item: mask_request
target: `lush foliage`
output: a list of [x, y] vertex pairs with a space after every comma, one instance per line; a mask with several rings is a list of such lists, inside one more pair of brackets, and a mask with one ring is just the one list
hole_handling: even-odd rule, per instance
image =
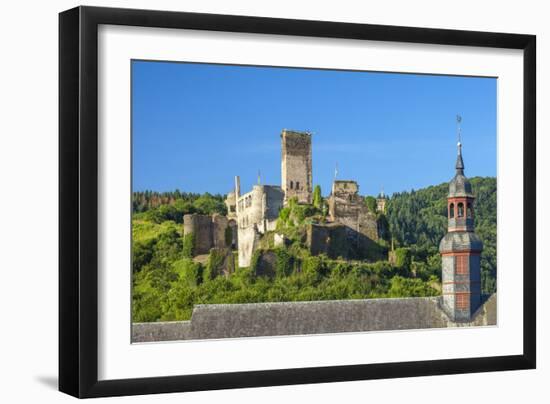
[[316, 185], [314, 188], [313, 195], [313, 206], [318, 209], [322, 209], [323, 201], [320, 185]]
[[212, 195], [208, 193], [202, 194], [182, 193], [176, 190], [175, 192], [170, 192], [160, 193], [149, 191], [133, 193], [133, 207], [134, 219], [140, 219], [155, 223], [162, 223], [165, 221], [173, 221], [177, 223], [183, 223], [183, 216], [186, 214], [198, 213], [203, 214], [211, 214], [216, 213], [223, 214], [227, 213], [223, 195]]
[[[447, 224], [446, 199], [448, 191], [448, 184], [441, 184], [419, 190], [394, 194], [388, 201], [386, 214], [389, 224], [391, 234], [397, 244], [406, 247], [410, 247], [413, 254], [426, 259], [431, 256], [438, 255], [437, 249], [439, 242], [446, 232]], [[481, 259], [482, 275], [482, 288], [485, 293], [493, 293], [496, 289], [496, 178], [490, 177], [477, 177], [470, 179], [476, 199], [475, 204], [475, 231], [483, 242], [484, 247]]]
[[[396, 246], [390, 259], [370, 263], [329, 258], [325, 255], [311, 256], [304, 246], [305, 229], [309, 223], [325, 221], [324, 200], [314, 195], [314, 205], [301, 205], [292, 200], [281, 210], [276, 230], [288, 239], [284, 247], [273, 247], [273, 233], [267, 233], [262, 241], [261, 250], [255, 251], [249, 268], [237, 268], [236, 254], [213, 250], [207, 258], [194, 257], [194, 237], [182, 237], [182, 218], [185, 213], [226, 213], [222, 196], [173, 193], [135, 193], [134, 198], [133, 231], [133, 295], [132, 315], [135, 322], [181, 320], [190, 319], [195, 304], [220, 303], [236, 303], [394, 297], [429, 296], [440, 294], [441, 260], [437, 246], [446, 231], [446, 205], [447, 183], [420, 190], [395, 194], [388, 199], [386, 215], [378, 214], [378, 223], [385, 228], [383, 238]], [[482, 258], [482, 287], [485, 292], [493, 292], [496, 287], [496, 180], [492, 178], [472, 178], [472, 183], [476, 197], [476, 231], [484, 243]], [[266, 251], [273, 257], [273, 276], [256, 276]], [[227, 261], [231, 261], [231, 274], [227, 276], [220, 275]], [[365, 202], [371, 208], [372, 200], [366, 197]]]
[[[255, 276], [252, 268], [238, 268], [230, 277], [206, 275], [210, 262], [205, 267], [188, 259], [180, 259], [156, 272], [149, 267], [138, 274], [134, 289], [133, 319], [140, 322], [183, 320], [190, 318], [195, 304], [210, 303], [243, 303], [353, 299], [390, 297], [433, 296], [440, 293], [421, 278], [410, 279], [404, 270], [382, 261], [370, 264], [328, 259], [326, 256], [309, 256], [300, 260], [298, 265], [288, 251], [281, 249], [277, 251], [277, 275], [273, 278]], [[201, 278], [202, 270], [206, 274]]]
[[377, 203], [376, 198], [375, 198], [372, 196], [366, 196], [364, 199], [365, 203], [371, 213], [376, 213], [377, 209]]

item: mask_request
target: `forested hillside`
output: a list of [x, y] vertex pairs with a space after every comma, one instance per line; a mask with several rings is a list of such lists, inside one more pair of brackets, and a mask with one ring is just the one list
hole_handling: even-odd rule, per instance
[[[446, 200], [448, 189], [448, 183], [413, 191], [393, 194], [388, 202], [386, 215], [389, 223], [392, 236], [399, 246], [410, 247], [413, 253], [420, 256], [437, 254], [439, 242], [446, 232], [447, 223], [446, 214]], [[483, 242], [484, 246], [481, 263], [482, 269], [482, 288], [485, 293], [491, 293], [496, 291], [496, 216], [497, 212], [496, 199], [496, 177], [475, 177], [470, 179], [476, 199], [475, 204], [475, 230]]]
[[[189, 319], [195, 304], [375, 298], [388, 297], [431, 296], [440, 294], [441, 260], [438, 249], [439, 242], [446, 231], [446, 199], [448, 183], [419, 190], [394, 194], [388, 200], [386, 214], [378, 214], [378, 220], [388, 223], [390, 233], [385, 239], [392, 239], [395, 249], [391, 263], [385, 256], [376, 262], [346, 260], [339, 258], [332, 259], [324, 255], [312, 256], [304, 245], [300, 233], [303, 223], [324, 219], [322, 206], [326, 203], [317, 192], [317, 205], [291, 205], [281, 211], [277, 230], [286, 234], [291, 243], [285, 247], [268, 246], [275, 255], [275, 277], [256, 276], [258, 260], [254, 259], [250, 268], [238, 268], [229, 276], [216, 276], [218, 261], [215, 252], [201, 261], [194, 258], [188, 253], [183, 236], [183, 215], [188, 213], [227, 214], [223, 195], [181, 193], [180, 191], [160, 193], [150, 191], [133, 194], [133, 215], [132, 264], [133, 268], [132, 317], [135, 322]], [[496, 178], [472, 178], [471, 182], [477, 199], [475, 207], [476, 231], [484, 243], [482, 258], [482, 287], [485, 294], [496, 290]], [[373, 199], [367, 197], [364, 202], [374, 210]]]

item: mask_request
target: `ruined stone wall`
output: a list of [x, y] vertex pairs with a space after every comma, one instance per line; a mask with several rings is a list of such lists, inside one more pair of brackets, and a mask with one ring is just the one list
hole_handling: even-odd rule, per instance
[[192, 214], [184, 215], [184, 222], [183, 226], [184, 230], [184, 237], [190, 234], [194, 234], [195, 238], [194, 251], [196, 255], [207, 254], [213, 246], [212, 219], [211, 215]]
[[226, 244], [226, 230], [229, 225], [228, 220], [226, 216], [216, 214], [212, 215], [188, 214], [183, 216], [184, 222], [183, 226], [184, 232], [184, 237], [190, 234], [194, 234], [195, 238], [194, 251], [195, 255], [208, 254], [211, 248], [223, 248], [228, 247]]
[[223, 248], [227, 247], [226, 240], [226, 230], [228, 226], [228, 219], [225, 215], [214, 214], [212, 217], [212, 248]]
[[255, 275], [258, 276], [272, 278], [276, 277], [276, 269], [277, 257], [275, 251], [263, 251], [260, 256], [257, 265], [255, 269]]
[[228, 225], [231, 237], [231, 241], [228, 246], [229, 247], [235, 250], [238, 246], [238, 226], [235, 218], [230, 220], [228, 220]]
[[373, 246], [373, 242], [379, 240], [379, 230], [376, 215], [369, 211], [363, 200], [358, 193], [358, 184], [354, 181], [341, 181], [334, 181], [332, 192], [329, 198], [329, 219], [334, 223], [338, 223], [344, 225], [346, 229], [348, 241], [355, 249], [355, 255], [359, 257], [368, 255], [368, 249]]
[[227, 214], [228, 218], [232, 219], [236, 217], [236, 208], [237, 198], [235, 192], [229, 192], [226, 197], [225, 201], [224, 202], [227, 208]]
[[252, 256], [254, 252], [258, 247], [260, 238], [260, 234], [257, 229], [255, 225], [244, 227], [238, 227], [238, 263], [239, 267], [249, 267], [250, 265]]
[[240, 227], [247, 227], [261, 222], [263, 218], [263, 187], [259, 185], [255, 185], [251, 191], [241, 196], [238, 200], [237, 221]]
[[278, 186], [271, 186], [265, 185], [263, 188], [265, 208], [264, 217], [269, 221], [278, 219], [279, 214], [280, 210], [283, 208], [284, 196], [283, 190]]
[[325, 254], [331, 258], [346, 257], [348, 256], [348, 249], [347, 236], [345, 226], [338, 224], [310, 224], [307, 229], [306, 238], [306, 244], [308, 247], [311, 255]]
[[282, 151], [281, 168], [281, 178], [282, 182], [281, 186], [285, 196], [285, 202], [294, 197], [296, 197], [299, 203], [311, 203], [313, 187], [312, 184], [312, 166], [311, 135], [308, 133], [283, 130], [281, 136]]
[[239, 266], [244, 267], [249, 266], [252, 255], [258, 246], [260, 235], [275, 229], [279, 212], [283, 205], [283, 200], [284, 196], [281, 188], [277, 186], [263, 185], [255, 185], [250, 193], [245, 194], [238, 199], [237, 219], [238, 231]]

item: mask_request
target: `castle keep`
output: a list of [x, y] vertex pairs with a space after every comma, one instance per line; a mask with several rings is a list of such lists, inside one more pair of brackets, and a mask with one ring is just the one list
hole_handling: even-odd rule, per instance
[[452, 321], [469, 321], [481, 304], [481, 281], [480, 258], [483, 246], [481, 241], [474, 231], [474, 197], [471, 184], [464, 174], [464, 165], [462, 155], [462, 146], [460, 141], [457, 146], [458, 150], [456, 165], [456, 174], [449, 184], [449, 191], [447, 200], [448, 214], [448, 232], [441, 241], [439, 247], [442, 258], [442, 287], [443, 297], [442, 301], [443, 309]]
[[282, 154], [281, 163], [281, 187], [284, 193], [284, 201], [286, 202], [292, 198], [297, 198], [298, 203], [305, 203], [310, 204], [312, 201], [312, 162], [311, 139], [311, 134], [307, 132], [302, 132], [292, 131], [284, 129], [281, 134], [281, 150]]

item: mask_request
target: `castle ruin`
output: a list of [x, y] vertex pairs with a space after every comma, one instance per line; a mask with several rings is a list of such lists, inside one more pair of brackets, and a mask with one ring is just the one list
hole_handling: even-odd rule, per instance
[[[280, 211], [291, 199], [300, 204], [311, 204], [313, 191], [312, 178], [312, 137], [310, 133], [284, 129], [281, 133], [281, 186], [257, 184], [248, 192], [241, 194], [240, 177], [236, 176], [233, 190], [228, 193], [225, 202], [227, 209], [227, 216], [184, 215], [184, 236], [194, 234], [194, 255], [208, 254], [211, 248], [226, 248], [238, 250], [238, 267], [249, 267], [254, 253], [258, 249], [262, 238], [267, 232], [275, 232]], [[332, 257], [357, 258], [364, 259], [375, 241], [380, 240], [376, 212], [370, 212], [359, 192], [359, 187], [356, 181], [335, 180], [328, 201], [328, 216], [324, 223], [310, 224], [307, 228], [306, 244], [313, 255], [326, 254]], [[283, 236], [275, 233], [274, 238], [278, 246], [285, 242]]]
[[[208, 304], [196, 306], [190, 321], [139, 323], [132, 324], [132, 340], [136, 342], [240, 337], [331, 333], [495, 325], [497, 321], [496, 295], [483, 299], [481, 293], [480, 257], [483, 247], [481, 241], [474, 231], [474, 196], [471, 184], [464, 174], [461, 146], [459, 142], [455, 176], [450, 183], [447, 201], [448, 231], [439, 245], [442, 258], [442, 296], [429, 297], [393, 298], [295, 302], [225, 304]], [[271, 231], [275, 231], [279, 212], [290, 199], [295, 198], [300, 203], [311, 203], [311, 138], [310, 134], [284, 130], [282, 134], [282, 186], [254, 184], [251, 191], [241, 195], [239, 177], [235, 177], [234, 191], [228, 193], [226, 198], [227, 216], [184, 215], [184, 234], [195, 235], [195, 250], [198, 255], [213, 251], [223, 254], [226, 262], [218, 274], [227, 275], [233, 270], [234, 262], [229, 245], [238, 249], [239, 267], [250, 266], [253, 254], [259, 247], [261, 237]], [[329, 208], [327, 222], [307, 225], [307, 244], [312, 255], [326, 254], [333, 258], [342, 252], [342, 246], [355, 246], [357, 250], [369, 249], [369, 241], [378, 240], [380, 231], [376, 218], [376, 212], [371, 212], [360, 195], [357, 182], [349, 180], [335, 180], [328, 201]], [[276, 253], [272, 249], [260, 257], [258, 276], [272, 277]], [[377, 199], [377, 212], [385, 212], [386, 199], [382, 192]]]
[[250, 261], [254, 252], [257, 248], [260, 237], [268, 231], [274, 231], [279, 213], [283, 206], [284, 194], [282, 190], [279, 186], [269, 185], [254, 185], [250, 192], [240, 195], [240, 178], [236, 177], [235, 182], [236, 184], [234, 193], [236, 220], [238, 232], [238, 259], [240, 267], [246, 267], [250, 265]]

